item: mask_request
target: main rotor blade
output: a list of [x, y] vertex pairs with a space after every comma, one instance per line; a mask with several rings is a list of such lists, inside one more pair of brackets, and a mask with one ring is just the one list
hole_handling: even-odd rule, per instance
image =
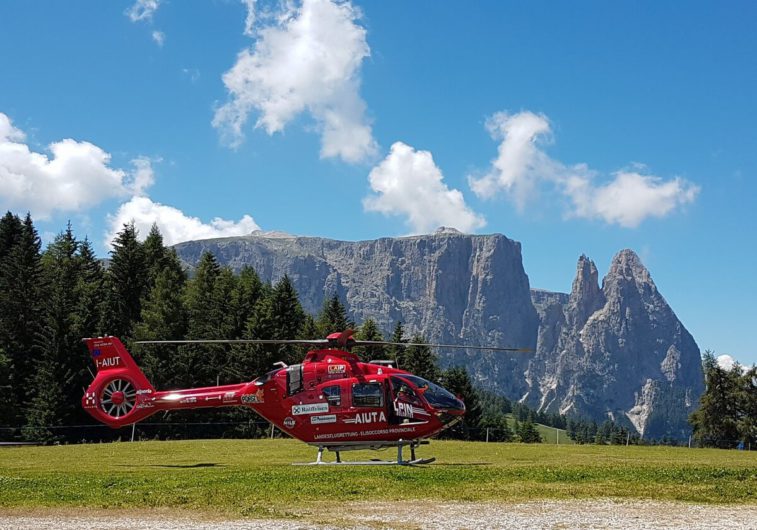
[[323, 339], [305, 340], [299, 339], [290, 340], [266, 339], [231, 339], [227, 340], [223, 339], [199, 339], [197, 340], [151, 340], [135, 341], [134, 344], [280, 344], [303, 345], [310, 345], [329, 344], [330, 341]]
[[520, 352], [524, 353], [528, 352], [532, 352], [535, 350], [528, 348], [513, 348], [499, 347], [473, 346], [458, 344], [443, 344], [421, 343], [391, 342], [379, 341], [354, 340], [356, 341], [350, 343], [350, 346], [359, 346], [364, 345], [368, 346], [373, 345], [410, 346], [424, 346], [432, 348], [442, 348], [465, 349], [492, 351], [497, 351]]

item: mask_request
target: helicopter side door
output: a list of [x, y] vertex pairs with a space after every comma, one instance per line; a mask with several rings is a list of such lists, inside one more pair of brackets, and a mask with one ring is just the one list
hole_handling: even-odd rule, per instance
[[389, 379], [392, 400], [389, 409], [389, 422], [395, 424], [406, 423], [414, 421], [416, 416], [416, 411], [424, 411], [423, 404], [416, 391], [408, 381], [396, 376], [391, 376]]

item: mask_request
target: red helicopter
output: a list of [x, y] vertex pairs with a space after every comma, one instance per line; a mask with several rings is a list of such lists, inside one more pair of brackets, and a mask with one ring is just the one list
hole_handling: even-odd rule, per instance
[[[113, 428], [118, 428], [138, 422], [160, 411], [213, 407], [246, 406], [290, 436], [319, 448], [315, 464], [326, 464], [322, 457], [325, 448], [336, 453], [336, 464], [427, 464], [435, 459], [416, 459], [415, 449], [429, 438], [460, 421], [465, 413], [464, 403], [442, 387], [394, 366], [392, 361], [361, 362], [356, 354], [349, 351], [353, 346], [390, 345], [398, 343], [354, 340], [352, 329], [317, 340], [213, 340], [191, 341], [138, 341], [137, 344], [237, 343], [250, 344], [303, 344], [320, 347], [307, 353], [302, 363], [289, 366], [280, 361], [277, 368], [248, 383], [178, 390], [158, 391], [152, 386], [119, 339], [111, 336], [84, 339], [97, 369], [97, 375], [81, 399], [84, 409], [97, 420]], [[380, 449], [394, 446], [398, 449], [397, 461], [342, 462], [340, 452], [349, 450]], [[516, 348], [466, 347], [470, 349], [508, 351], [529, 351]], [[411, 460], [403, 459], [402, 446], [410, 446]], [[430, 344], [425, 346], [459, 348], [462, 346]], [[415, 345], [410, 343], [399, 343], [402, 347]]]

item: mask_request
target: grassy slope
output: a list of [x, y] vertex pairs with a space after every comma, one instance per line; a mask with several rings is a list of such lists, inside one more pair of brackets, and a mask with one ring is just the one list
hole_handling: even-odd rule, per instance
[[[542, 443], [551, 444], [556, 444], [558, 441], [558, 430], [559, 432], [559, 444], [571, 445], [576, 443], [568, 437], [567, 430], [558, 429], [540, 424], [535, 424], [537, 429], [541, 435], [542, 439]], [[508, 425], [513, 429], [515, 421], [513, 414], [507, 414]]]
[[[148, 442], [46, 447], [8, 448], [0, 450], [0, 507], [56, 506], [101, 508], [162, 507], [194, 509], [236, 515], [283, 517], [325, 501], [433, 499], [437, 500], [512, 501], [546, 498], [622, 498], [679, 500], [712, 503], [757, 503], [757, 452], [747, 452], [657, 447], [566, 446], [451, 442], [435, 442], [419, 451], [421, 456], [437, 455], [437, 463], [423, 468], [387, 467], [294, 467], [291, 462], [313, 460], [315, 449], [292, 440], [218, 440], [210, 441]], [[382, 453], [362, 452], [345, 454], [348, 460], [375, 457], [392, 458], [393, 450]]]

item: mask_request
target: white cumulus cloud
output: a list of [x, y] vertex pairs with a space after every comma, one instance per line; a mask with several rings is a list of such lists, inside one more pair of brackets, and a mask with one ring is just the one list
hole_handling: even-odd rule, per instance
[[152, 201], [150, 198], [136, 196], [120, 206], [116, 213], [108, 216], [108, 230], [104, 243], [107, 248], [111, 247], [114, 238], [124, 225], [133, 221], [142, 239], [148, 234], [153, 223], [157, 224], [164, 239], [165, 244], [170, 245], [185, 241], [212, 238], [244, 235], [260, 228], [251, 216], [245, 215], [238, 221], [232, 221], [214, 217], [209, 223], [204, 223], [198, 218], [187, 215], [177, 208]]
[[131, 7], [127, 9], [125, 13], [132, 22], [147, 21], [151, 20], [154, 14], [160, 6], [160, 0], [137, 0]]
[[456, 228], [464, 232], [471, 232], [484, 226], [486, 220], [468, 207], [461, 192], [455, 189], [451, 189], [444, 183], [442, 173], [435, 163], [430, 151], [419, 151], [402, 142], [395, 142], [385, 159], [370, 172], [369, 179], [371, 189], [375, 194], [364, 199], [363, 203], [365, 210], [379, 212], [386, 215], [402, 215], [408, 217], [406, 221], [413, 233], [427, 233], [442, 225]]
[[486, 122], [493, 139], [499, 140], [498, 155], [485, 175], [468, 177], [471, 188], [480, 198], [489, 199], [504, 191], [522, 211], [545, 184], [551, 185], [569, 201], [570, 207], [566, 216], [595, 219], [629, 228], [636, 227], [649, 217], [664, 217], [678, 208], [694, 201], [700, 191], [699, 187], [679, 177], [668, 180], [633, 169], [617, 171], [609, 178], [604, 177], [584, 163], [570, 166], [552, 158], [544, 151], [544, 146], [552, 140], [552, 128], [546, 116], [525, 111], [516, 114], [496, 113]]
[[[244, 137], [244, 129], [250, 114], [256, 113], [255, 127], [264, 129], [269, 135], [283, 131], [286, 125], [302, 113], [307, 113], [314, 119], [321, 134], [321, 157], [338, 157], [350, 163], [360, 162], [376, 155], [377, 147], [366, 114], [366, 106], [359, 93], [361, 64], [370, 54], [365, 28], [359, 24], [360, 11], [349, 2], [326, 0], [304, 0], [300, 3], [282, 2], [282, 11], [266, 17], [266, 25], [255, 28], [256, 39], [252, 47], [239, 53], [235, 65], [222, 77], [229, 94], [229, 101], [217, 109], [212, 123], [232, 146], [240, 145]], [[248, 12], [245, 31], [253, 34], [254, 4]]]
[[49, 154], [33, 151], [25, 142], [25, 134], [14, 126], [7, 115], [0, 113], [0, 210], [30, 211], [36, 219], [48, 219], [55, 212], [79, 212], [109, 199], [142, 192], [153, 183], [152, 167], [149, 159], [142, 157], [133, 160], [134, 171], [127, 171], [112, 167], [110, 154], [90, 142], [65, 139], [52, 143], [48, 146]]

